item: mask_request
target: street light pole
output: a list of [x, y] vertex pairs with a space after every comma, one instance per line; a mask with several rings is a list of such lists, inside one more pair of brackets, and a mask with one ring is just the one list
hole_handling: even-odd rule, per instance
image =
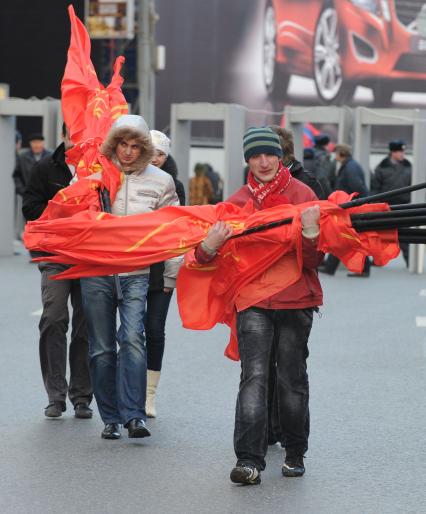
[[151, 18], [154, 11], [154, 5], [153, 0], [138, 0], [138, 18], [137, 41], [137, 72], [139, 95], [139, 112], [145, 119], [149, 127], [154, 127], [155, 117], [155, 77], [153, 68], [153, 48], [154, 42], [152, 28]]

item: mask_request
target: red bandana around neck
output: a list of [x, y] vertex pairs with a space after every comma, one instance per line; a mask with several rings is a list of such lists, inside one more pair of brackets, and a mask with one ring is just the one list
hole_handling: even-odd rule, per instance
[[289, 170], [280, 160], [279, 164], [279, 168], [273, 180], [265, 184], [258, 182], [251, 170], [249, 172], [247, 182], [249, 188], [254, 197], [260, 203], [262, 208], [267, 208], [282, 204], [286, 204], [290, 202], [283, 193], [287, 188], [291, 180], [291, 175]]

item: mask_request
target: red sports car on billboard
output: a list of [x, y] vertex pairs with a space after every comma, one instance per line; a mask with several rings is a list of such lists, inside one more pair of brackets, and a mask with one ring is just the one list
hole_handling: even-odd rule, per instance
[[426, 0], [266, 0], [263, 27], [263, 73], [265, 85], [271, 96], [276, 99], [284, 99], [289, 80], [292, 74], [313, 78], [321, 101], [327, 104], [341, 104], [351, 99], [357, 85], [362, 85], [372, 88], [376, 103], [384, 105], [390, 103], [394, 91], [426, 91]]

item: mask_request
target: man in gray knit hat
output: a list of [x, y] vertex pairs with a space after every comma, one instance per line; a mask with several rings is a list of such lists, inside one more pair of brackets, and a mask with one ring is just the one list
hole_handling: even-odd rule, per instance
[[[312, 325], [313, 313], [322, 302], [322, 292], [316, 269], [324, 255], [317, 250], [319, 231], [319, 206], [312, 206], [301, 212], [303, 265], [302, 274], [299, 280], [256, 304], [237, 313], [237, 337], [242, 370], [236, 408], [234, 443], [237, 462], [230, 475], [231, 481], [238, 484], [253, 485], [260, 483], [260, 473], [266, 467], [265, 459], [268, 443], [267, 425], [268, 419], [268, 385], [271, 356], [274, 352], [277, 379], [275, 384], [280, 424], [280, 442], [287, 452], [281, 473], [286, 477], [302, 476], [305, 470], [303, 457], [308, 448], [309, 424], [309, 388], [306, 361], [308, 354], [308, 339]], [[244, 137], [244, 155], [249, 167], [248, 182], [227, 200], [241, 207], [251, 200], [257, 210], [288, 203], [296, 204], [317, 200], [316, 196], [310, 188], [290, 175], [289, 171], [282, 163], [282, 151], [278, 135], [266, 127], [248, 129]], [[198, 261], [203, 264], [214, 260], [219, 249], [232, 234], [232, 227], [221, 221], [213, 225], [203, 242], [197, 247], [195, 255]]]

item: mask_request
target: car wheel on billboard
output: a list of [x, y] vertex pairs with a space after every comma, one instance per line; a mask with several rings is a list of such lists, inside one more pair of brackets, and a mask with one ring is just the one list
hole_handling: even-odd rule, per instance
[[276, 42], [277, 28], [275, 11], [273, 6], [271, 0], [268, 0], [265, 7], [263, 23], [263, 76], [266, 89], [270, 97], [275, 100], [283, 100], [286, 95], [287, 88], [289, 83], [290, 76], [285, 71], [284, 66], [277, 61], [277, 44]]
[[338, 22], [338, 15], [336, 10], [332, 4], [327, 2], [320, 14], [317, 21], [314, 39], [313, 52], [313, 75], [317, 92], [322, 102], [326, 104], [335, 103], [344, 103], [352, 99], [355, 89], [355, 85], [345, 80], [342, 69], [340, 53], [341, 49]]

